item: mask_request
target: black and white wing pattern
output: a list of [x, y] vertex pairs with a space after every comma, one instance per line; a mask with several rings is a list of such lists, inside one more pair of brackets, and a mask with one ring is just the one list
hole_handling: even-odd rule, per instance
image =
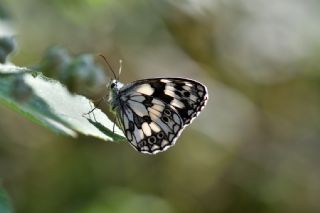
[[118, 122], [120, 125], [129, 142], [137, 151], [148, 154], [155, 154], [165, 150], [174, 145], [178, 137], [186, 126], [191, 123], [193, 119], [197, 116], [206, 104], [208, 99], [207, 87], [198, 82], [193, 80], [181, 78], [156, 78], [152, 79], [146, 79], [133, 82], [120, 88], [117, 95], [117, 108], [116, 113]]

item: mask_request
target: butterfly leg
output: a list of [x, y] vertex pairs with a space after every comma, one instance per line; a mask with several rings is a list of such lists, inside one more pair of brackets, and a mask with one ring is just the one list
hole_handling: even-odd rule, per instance
[[83, 116], [91, 114], [96, 108], [97, 110], [97, 108], [102, 102], [105, 98], [104, 96], [103, 98], [101, 98], [98, 102], [96, 106], [93, 106], [95, 107], [88, 112], [83, 114]]
[[[97, 122], [94, 112], [93, 110], [92, 113], [95, 123], [96, 122]], [[91, 106], [91, 105], [90, 104], [90, 106]]]
[[89, 115], [89, 119], [91, 119], [91, 113], [92, 113], [95, 123], [97, 121], [94, 113], [94, 108], [95, 110], [94, 105], [92, 107], [90, 100], [89, 102], [90, 108], [93, 110], [91, 110], [87, 113], [83, 113], [82, 116]]

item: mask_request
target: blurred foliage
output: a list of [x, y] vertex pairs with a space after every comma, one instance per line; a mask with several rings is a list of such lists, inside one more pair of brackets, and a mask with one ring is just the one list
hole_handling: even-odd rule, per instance
[[[320, 212], [318, 199], [320, 195], [319, 145], [320, 137], [320, 64], [318, 59], [320, 54], [320, 2], [311, 0], [256, 1], [198, 0], [175, 1], [171, 0], [132, 1], [92, 0], [64, 1], [60, 0], [32, 0], [26, 1], [8, 0], [0, 7], [10, 11], [5, 13], [14, 18], [15, 36], [19, 44], [12, 62], [24, 66], [40, 67], [47, 70], [46, 74], [66, 83], [71, 82], [69, 88], [93, 98], [101, 98], [106, 92], [103, 83], [106, 78], [100, 67], [93, 64], [94, 55], [103, 53], [117, 69], [118, 59], [123, 59], [124, 65], [120, 81], [129, 82], [137, 79], [162, 76], [179, 76], [192, 78], [205, 83], [208, 87], [210, 98], [207, 106], [193, 124], [185, 130], [174, 148], [155, 156], [147, 156], [137, 153], [127, 144], [103, 143], [99, 140], [83, 136], [73, 139], [53, 134], [0, 105], [0, 175], [11, 199], [16, 212], [87, 212], [91, 213], [108, 212], [292, 212]], [[0, 25], [0, 37], [8, 29], [6, 20], [4, 26]], [[100, 107], [107, 112], [107, 103]], [[62, 48], [49, 49], [57, 44]], [[69, 55], [80, 55], [74, 59]]]
[[0, 63], [5, 63], [8, 55], [14, 50], [16, 45], [15, 43], [15, 39], [12, 37], [4, 37], [0, 38]]
[[2, 186], [0, 189], [0, 212], [3, 213], [9, 213], [13, 212], [12, 209], [9, 199], [7, 194], [3, 188]]
[[67, 50], [60, 47], [53, 47], [49, 49], [40, 63], [36, 68], [40, 71], [46, 76], [54, 78], [58, 80], [65, 85], [66, 85], [69, 91], [92, 96], [95, 92], [101, 90], [106, 87], [105, 84], [107, 81], [106, 75], [102, 69], [94, 63], [94, 59], [92, 55], [88, 54], [83, 54], [76, 57], [72, 59]]
[[79, 133], [96, 137], [100, 139], [113, 141], [123, 139], [123, 135], [117, 126], [113, 134], [114, 124], [105, 114], [98, 110], [88, 114], [93, 108], [93, 103], [89, 100], [82, 96], [69, 93], [63, 85], [51, 79], [45, 77], [39, 72], [18, 67], [11, 65], [0, 65], [0, 102], [6, 105], [10, 108], [24, 115], [31, 120], [55, 132], [75, 137]]

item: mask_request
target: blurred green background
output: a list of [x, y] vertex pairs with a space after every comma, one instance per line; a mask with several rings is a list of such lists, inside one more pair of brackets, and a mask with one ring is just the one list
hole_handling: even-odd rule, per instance
[[[16, 32], [17, 50], [10, 60], [18, 66], [31, 66], [39, 63], [48, 48], [54, 45], [60, 45], [75, 55], [83, 53], [105, 54], [117, 71], [119, 58], [125, 62], [120, 80], [125, 83], [138, 79], [163, 76], [188, 77], [202, 82], [208, 86], [210, 98], [207, 106], [194, 123], [185, 130], [175, 147], [155, 156], [144, 155], [134, 151], [127, 143], [111, 143], [84, 136], [74, 139], [57, 135], [42, 127], [38, 126], [10, 109], [0, 105], [0, 176], [16, 212], [48, 213], [65, 212], [95, 213], [116, 212], [320, 212], [320, 154], [320, 61], [320, 0], [272, 0], [268, 1], [244, 0], [235, 1], [223, 0], [138, 0], [134, 1], [98, 0], [27, 0], [6, 0], [1, 3], [11, 18], [11, 24]], [[105, 94], [105, 88], [98, 94]], [[107, 111], [107, 105], [101, 107]]]

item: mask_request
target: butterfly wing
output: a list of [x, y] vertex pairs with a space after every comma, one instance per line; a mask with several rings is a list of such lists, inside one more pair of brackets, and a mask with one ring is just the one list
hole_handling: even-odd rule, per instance
[[130, 100], [127, 104], [123, 104], [122, 107], [121, 112], [119, 112], [121, 125], [126, 136], [129, 142], [134, 148], [140, 152], [150, 154], [155, 154], [161, 151], [164, 151], [175, 143], [176, 138], [178, 137], [181, 131], [183, 126], [183, 122], [176, 111], [169, 106], [165, 106], [165, 104], [159, 101], [159, 104], [155, 104], [151, 107], [146, 108], [143, 104]]
[[181, 133], [185, 126], [191, 123], [194, 118], [196, 117], [206, 104], [208, 97], [206, 87], [200, 83], [193, 80], [180, 78], [156, 78], [154, 79], [147, 79], [136, 81], [122, 88], [119, 93], [119, 100], [118, 119], [127, 138], [131, 145], [140, 152], [150, 154], [155, 154], [161, 151], [164, 151], [175, 144], [176, 140]]

